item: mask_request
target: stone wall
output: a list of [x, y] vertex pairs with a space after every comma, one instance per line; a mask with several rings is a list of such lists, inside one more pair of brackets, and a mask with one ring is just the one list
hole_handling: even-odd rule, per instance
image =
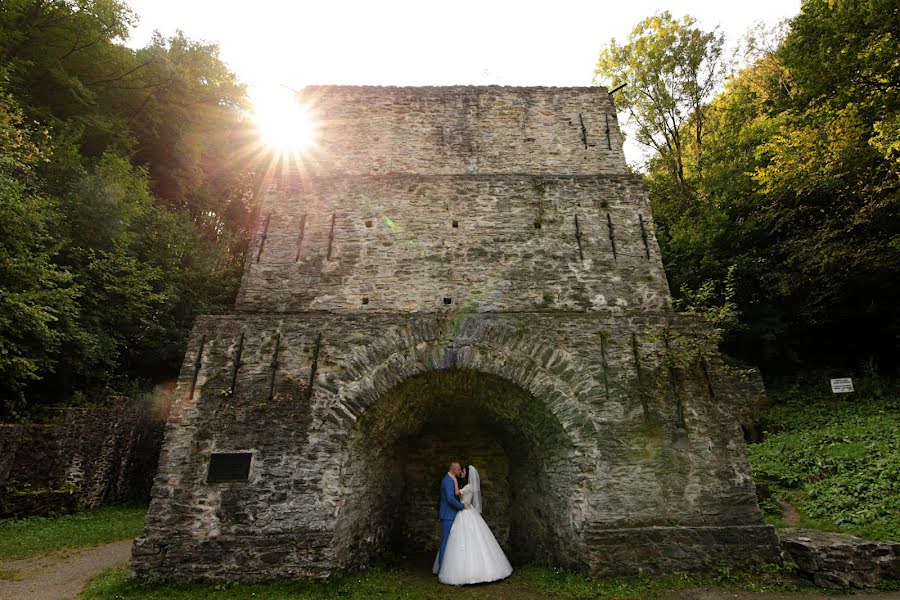
[[[182, 368], [144, 534], [133, 547], [132, 574], [185, 580], [325, 577], [343, 569], [370, 565], [388, 550], [435, 552], [438, 484], [448, 458], [461, 455], [478, 466], [485, 482], [486, 518], [514, 559], [532, 559], [599, 574], [698, 569], [724, 561], [741, 566], [778, 559], [774, 530], [762, 523], [737, 417], [763, 390], [737, 378], [723, 365], [704, 322], [672, 311], [644, 186], [626, 171], [611, 101], [601, 88], [310, 88], [301, 95], [323, 124], [319, 146], [266, 187], [258, 229], [247, 260], [235, 315], [198, 318]], [[229, 453], [250, 455], [249, 473], [234, 482], [208, 477], [212, 456]]]
[[846, 534], [835, 533], [804, 529], [787, 528], [779, 530], [778, 535], [785, 555], [797, 564], [798, 571], [821, 587], [842, 589], [853, 588], [876, 588], [884, 581], [900, 582], [900, 542], [878, 541], [869, 540]]
[[409, 88], [332, 86], [319, 86], [302, 89], [299, 100], [308, 107], [319, 128], [318, 151], [305, 154], [300, 168], [304, 177], [338, 176], [343, 177], [372, 174], [463, 175], [514, 173], [566, 175], [609, 173], [621, 174], [626, 171], [621, 136], [613, 103], [604, 88], [500, 87], [429, 87]]
[[478, 311], [585, 311], [633, 308], [660, 310], [668, 303], [668, 288], [643, 187], [637, 176], [554, 178], [532, 176], [415, 178], [396, 177], [323, 178], [294, 183], [265, 196], [262, 225], [253, 242], [237, 302], [238, 310], [292, 312], [314, 310], [368, 313], [389, 311], [424, 312], [448, 310], [444, 298], [458, 305], [471, 302]]
[[[598, 540], [653, 527], [654, 547], [666, 552], [694, 528], [716, 527], [711, 533], [728, 551], [701, 554], [749, 563], [775, 558], [772, 528], [762, 525], [735, 410], [742, 399], [723, 364], [707, 352], [668, 369], [662, 332], [667, 331], [669, 347], [689, 343], [686, 332], [700, 328], [688, 319], [647, 315], [450, 313], [441, 316], [349, 315], [208, 317], [198, 322], [178, 388], [184, 399], [173, 408], [147, 529], [135, 549], [137, 574], [155, 572], [188, 579], [198, 569], [204, 577], [259, 579], [315, 575], [371, 562], [397, 537], [398, 506], [427, 503], [420, 495], [404, 496], [403, 460], [428, 447], [428, 427], [451, 420], [453, 411], [477, 410], [478, 422], [494, 428], [510, 466], [510, 538], [523, 555], [596, 573], [634, 571], [650, 561], [621, 561]], [[248, 482], [203, 484], [212, 452], [251, 451], [254, 462]], [[260, 562], [256, 536], [266, 539], [265, 548], [281, 557], [273, 564]], [[464, 427], [448, 436], [466, 448]], [[694, 554], [681, 565], [706, 564]], [[583, 353], [603, 339], [603, 351]]]
[[7, 490], [0, 495], [0, 517], [14, 516], [18, 517], [102, 506], [130, 500], [144, 500], [149, 493], [150, 482], [155, 471], [165, 417], [141, 402], [119, 398], [100, 408], [63, 408], [52, 411], [52, 416], [44, 422], [0, 424], [0, 490]]

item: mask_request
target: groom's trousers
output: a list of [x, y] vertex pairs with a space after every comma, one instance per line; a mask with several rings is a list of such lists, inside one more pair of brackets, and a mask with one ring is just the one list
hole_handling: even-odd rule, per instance
[[445, 520], [440, 520], [441, 526], [441, 540], [438, 561], [438, 570], [441, 567], [447, 543], [454, 521], [455, 520]]

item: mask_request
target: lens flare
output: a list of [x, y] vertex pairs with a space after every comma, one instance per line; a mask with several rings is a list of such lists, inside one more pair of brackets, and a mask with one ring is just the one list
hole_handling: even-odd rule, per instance
[[317, 132], [314, 119], [308, 107], [301, 105], [294, 91], [283, 87], [272, 87], [252, 90], [251, 97], [254, 108], [254, 119], [263, 144], [281, 153], [298, 153], [309, 149], [314, 145]]

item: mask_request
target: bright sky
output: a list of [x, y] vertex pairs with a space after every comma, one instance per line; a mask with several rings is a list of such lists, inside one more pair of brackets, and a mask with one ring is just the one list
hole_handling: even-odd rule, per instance
[[595, 63], [602, 47], [612, 36], [622, 42], [640, 19], [667, 8], [676, 18], [689, 13], [708, 29], [720, 24], [729, 44], [734, 43], [758, 20], [771, 25], [800, 11], [800, 0], [597, 0], [587, 1], [565, 0], [457, 0], [453, 1], [405, 0], [361, 1], [337, 0], [129, 0], [140, 21], [128, 44], [137, 48], [147, 43], [155, 29], [168, 36], [180, 28], [191, 38], [219, 43], [222, 58], [254, 92], [283, 85], [295, 88], [313, 84], [430, 85], [473, 84], [582, 86], [591, 84]]

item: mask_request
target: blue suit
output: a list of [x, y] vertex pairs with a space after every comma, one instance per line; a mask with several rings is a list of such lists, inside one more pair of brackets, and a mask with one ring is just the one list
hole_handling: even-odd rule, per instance
[[441, 524], [441, 541], [438, 560], [438, 569], [441, 566], [447, 542], [457, 512], [461, 510], [465, 509], [465, 505], [455, 498], [455, 485], [452, 477], [449, 473], [442, 479], [439, 512], [439, 517]]

